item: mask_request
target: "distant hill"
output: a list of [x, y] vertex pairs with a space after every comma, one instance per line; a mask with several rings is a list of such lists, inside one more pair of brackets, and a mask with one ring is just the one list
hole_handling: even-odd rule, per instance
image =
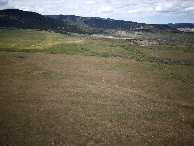
[[125, 30], [145, 31], [149, 31], [153, 32], [162, 31], [173, 32], [171, 31], [177, 32], [176, 30], [171, 28], [171, 27], [164, 25], [147, 24], [143, 23], [139, 23], [130, 21], [118, 20], [110, 19], [106, 19], [98, 17], [83, 17], [72, 15], [44, 15], [47, 17], [53, 18], [58, 20], [62, 20], [73, 25], [77, 25], [90, 28], [110, 29]]
[[5, 10], [0, 10], [0, 27], [11, 27], [27, 29], [36, 29], [49, 30], [53, 30], [53, 31], [65, 33], [66, 32], [72, 32], [83, 33], [84, 31], [80, 28], [77, 26], [68, 24], [68, 23], [63, 21], [47, 17], [44, 16], [34, 12], [30, 12], [16, 9], [9, 9]]
[[169, 26], [176, 29], [179, 28], [194, 28], [194, 23], [174, 23], [176, 24], [168, 23], [170, 24], [166, 24]]
[[[40, 14], [34, 12], [30, 12], [16, 9], [8, 9], [6, 10], [0, 10], [0, 27], [11, 27], [27, 29], [32, 29], [51, 30], [56, 32], [65, 33], [69, 32], [86, 34], [101, 33], [106, 33], [107, 28], [108, 29], [113, 30], [142, 31], [151, 32], [157, 33], [155, 32], [178, 32], [178, 31], [166, 25], [159, 25], [140, 23], [129, 21], [117, 20], [111, 19], [107, 19], [96, 17], [83, 17], [71, 15], [46, 15], [44, 16]], [[109, 33], [112, 31], [108, 31]]]
[[63, 20], [64, 21], [75, 25], [79, 25], [89, 27], [96, 28], [113, 29], [126, 29], [130, 30], [145, 26], [147, 24], [143, 23], [139, 23], [130, 21], [118, 20], [110, 19], [106, 19], [98, 17], [83, 17], [72, 15], [46, 15], [47, 17], [54, 18], [59, 20]]

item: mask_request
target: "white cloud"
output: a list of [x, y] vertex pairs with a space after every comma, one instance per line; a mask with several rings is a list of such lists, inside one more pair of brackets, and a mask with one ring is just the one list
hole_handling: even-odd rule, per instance
[[162, 11], [173, 11], [176, 7], [177, 6], [176, 1], [168, 2], [170, 1], [166, 2], [168, 1], [163, 1], [165, 2], [158, 3], [156, 7], [155, 6], [155, 10], [159, 12]]
[[96, 3], [95, 1], [85, 1], [87, 2], [85, 3], [90, 5], [91, 4], [92, 5]]
[[194, 7], [188, 7], [190, 8], [185, 8], [185, 11], [194, 11]]
[[144, 8], [138, 8], [136, 9], [127, 10], [129, 11], [127, 12], [132, 14], [135, 13], [141, 13], [145, 11]]
[[112, 7], [108, 6], [104, 6], [100, 7], [98, 11], [100, 14], [103, 13], [112, 12]]
[[46, 0], [42, 1], [38, 0], [0, 0], [0, 9], [12, 8], [16, 8], [31, 11], [40, 13], [44, 15], [47, 14], [53, 14], [76, 15], [84, 16], [101, 17], [107, 17], [115, 19], [124, 19], [129, 20], [132, 18], [138, 20], [147, 20], [148, 17], [155, 17], [157, 16], [162, 18], [162, 16], [167, 17], [177, 17], [177, 19], [181, 19], [178, 17], [182, 15], [186, 16], [190, 21], [194, 21], [193, 16], [190, 15], [194, 13], [194, 0]]

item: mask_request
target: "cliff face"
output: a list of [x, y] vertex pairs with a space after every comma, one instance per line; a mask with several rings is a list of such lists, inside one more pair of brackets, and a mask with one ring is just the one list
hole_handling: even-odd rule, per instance
[[65, 32], [84, 33], [90, 33], [88, 34], [97, 33], [103, 33], [107, 31], [104, 29], [125, 30], [141, 31], [154, 32], [171, 32], [176, 31], [170, 27], [166, 25], [155, 25], [140, 23], [129, 21], [117, 20], [111, 19], [107, 19], [96, 17], [83, 17], [71, 15], [46, 15], [44, 16], [40, 14], [34, 12], [30, 12], [14, 9], [10, 9], [6, 10], [0, 10], [0, 27], [12, 27], [28, 29], [37, 29], [48, 30], [52, 30], [56, 32], [67, 33]]
[[141, 31], [158, 32], [156, 31], [176, 32], [176, 30], [166, 25], [159, 25], [140, 23], [130, 21], [118, 20], [110, 19], [106, 19], [98, 17], [83, 17], [72, 15], [44, 15], [47, 17], [53, 18], [55, 19], [64, 21], [69, 23], [73, 25], [77, 25], [82, 26], [86, 28], [90, 28], [105, 29], [125, 30], [132, 30]]
[[75, 24], [90, 27], [95, 28], [112, 29], [125, 29], [127, 30], [139, 28], [144, 26], [147, 24], [142, 23], [138, 23], [130, 21], [117, 20], [111, 19], [106, 19], [98, 17], [83, 17], [72, 15], [47, 15], [45, 16], [49, 17], [65, 21], [66, 22], [70, 22], [68, 23]]

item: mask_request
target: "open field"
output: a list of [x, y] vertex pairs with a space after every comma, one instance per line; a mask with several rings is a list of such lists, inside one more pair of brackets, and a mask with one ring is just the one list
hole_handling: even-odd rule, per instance
[[[194, 51], [191, 40], [189, 43], [189, 47], [183, 44], [183, 46], [166, 45], [145, 47], [136, 45], [131, 45], [126, 42], [115, 41], [93, 38], [88, 38], [57, 34], [44, 31], [26, 30], [10, 30], [0, 29], [0, 36], [0, 130], [0, 145], [194, 145]], [[192, 40], [193, 36], [184, 34], [182, 35], [187, 39]]]

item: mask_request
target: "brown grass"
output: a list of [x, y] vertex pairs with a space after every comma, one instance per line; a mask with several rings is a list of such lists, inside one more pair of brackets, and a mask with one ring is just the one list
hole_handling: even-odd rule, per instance
[[0, 124], [1, 128], [0, 135], [0, 141], [1, 145], [193, 145], [194, 130], [193, 127], [194, 116], [193, 99], [194, 92], [193, 87], [179, 80], [155, 64], [148, 62], [138, 62], [133, 59], [113, 58], [114, 57], [107, 58], [92, 56], [69, 55], [40, 53], [5, 52], [1, 51], [0, 56], [1, 67], [0, 68]]

